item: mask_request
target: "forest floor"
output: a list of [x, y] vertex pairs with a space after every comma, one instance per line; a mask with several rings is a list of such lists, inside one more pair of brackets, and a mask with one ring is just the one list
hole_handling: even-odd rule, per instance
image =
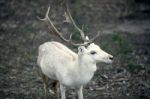
[[[140, 14], [136, 14], [129, 18], [129, 17], [121, 19], [113, 19], [116, 21], [105, 22], [97, 21], [93, 21], [94, 26], [88, 26], [91, 28], [85, 31], [92, 32], [87, 35], [93, 35], [93, 33], [102, 28], [103, 33], [101, 34], [100, 39], [96, 39], [96, 43], [100, 45], [102, 49], [106, 50], [107, 52], [112, 54], [115, 58], [113, 64], [105, 64], [101, 63], [97, 65], [98, 69], [95, 74], [92, 80], [85, 86], [83, 91], [84, 95], [84, 99], [141, 99], [150, 99], [150, 60], [150, 19], [149, 15], [143, 16], [143, 13]], [[43, 99], [43, 83], [41, 77], [38, 75], [36, 62], [38, 46], [44, 42], [49, 41], [54, 39], [57, 40], [56, 36], [48, 36], [46, 27], [43, 23], [37, 20], [36, 16], [44, 14], [47, 7], [47, 3], [40, 0], [38, 2], [35, 0], [18, 1], [12, 0], [13, 1], [5, 0], [0, 0], [0, 23], [0, 62], [0, 99]], [[67, 99], [76, 99], [76, 93], [72, 90], [67, 91]], [[63, 10], [55, 8], [55, 11], [61, 12]], [[54, 98], [49, 92], [49, 99]], [[57, 22], [61, 20], [60, 17], [56, 17]], [[66, 31], [66, 26], [65, 28], [61, 31]], [[90, 17], [98, 17], [94, 15]], [[75, 51], [77, 49], [71, 48]], [[49, 1], [50, 4], [53, 1]], [[54, 23], [62, 24], [58, 22]]]

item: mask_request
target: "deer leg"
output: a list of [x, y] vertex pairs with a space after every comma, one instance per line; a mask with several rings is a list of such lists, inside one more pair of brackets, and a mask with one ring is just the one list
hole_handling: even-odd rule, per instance
[[56, 80], [50, 84], [52, 84], [52, 87], [54, 90], [55, 95], [57, 99], [59, 99], [59, 82], [60, 81]]
[[66, 89], [64, 85], [60, 84], [61, 97], [61, 99], [66, 99], [65, 93], [66, 91]]
[[83, 99], [83, 91], [82, 93], [83, 86], [80, 86], [77, 91], [78, 95], [78, 99]]
[[48, 77], [46, 75], [42, 74], [42, 77], [44, 85], [44, 99], [47, 99], [47, 95], [48, 91], [47, 93], [48, 87]]
[[56, 81], [55, 89], [56, 97], [58, 99], [59, 99], [59, 81]]

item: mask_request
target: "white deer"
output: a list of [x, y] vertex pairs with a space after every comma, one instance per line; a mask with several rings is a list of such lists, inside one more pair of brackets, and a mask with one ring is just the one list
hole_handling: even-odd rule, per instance
[[48, 9], [45, 18], [40, 20], [47, 22], [48, 25], [49, 23], [49, 28], [51, 31], [52, 32], [57, 34], [60, 38], [69, 43], [75, 46], [78, 46], [78, 53], [76, 53], [71, 50], [64, 45], [60, 43], [55, 41], [47, 42], [39, 46], [38, 63], [43, 75], [44, 85], [45, 93], [47, 93], [47, 80], [46, 76], [49, 78], [59, 82], [60, 86], [61, 99], [66, 99], [65, 90], [66, 92], [66, 87], [69, 87], [77, 89], [78, 99], [83, 99], [83, 93], [82, 91], [83, 85], [87, 84], [91, 79], [93, 77], [94, 73], [96, 70], [97, 69], [96, 64], [100, 62], [111, 63], [112, 63], [113, 59], [113, 56], [109, 54], [104, 51], [97, 45], [93, 43], [92, 42], [99, 36], [97, 35], [92, 39], [90, 40], [85, 37], [83, 31], [77, 27], [69, 11], [67, 5], [66, 7], [66, 12], [67, 16], [80, 33], [84, 43], [77, 44], [72, 42], [71, 39], [71, 35], [69, 40], [65, 39], [61, 34], [62, 33], [58, 31], [48, 16], [50, 8], [50, 6]]

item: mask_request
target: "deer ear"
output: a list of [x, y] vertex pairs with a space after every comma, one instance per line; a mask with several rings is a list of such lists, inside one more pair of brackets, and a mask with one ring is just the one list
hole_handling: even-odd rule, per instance
[[87, 49], [83, 46], [79, 46], [81, 47], [78, 47], [78, 53], [80, 54], [85, 52], [86, 50]]
[[96, 45], [93, 43], [89, 44], [92, 45]]

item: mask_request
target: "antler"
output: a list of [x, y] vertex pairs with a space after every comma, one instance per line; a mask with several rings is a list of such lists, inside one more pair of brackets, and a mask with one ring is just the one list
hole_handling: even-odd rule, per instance
[[47, 23], [49, 27], [48, 27], [51, 32], [57, 34], [62, 40], [71, 44], [74, 46], [83, 46], [89, 44], [87, 43], [76, 43], [72, 42], [71, 37], [72, 39], [72, 34], [71, 34], [69, 39], [68, 40], [61, 35], [63, 34], [59, 31], [57, 29], [52, 22], [48, 16], [49, 15], [50, 7], [48, 7], [48, 9], [46, 13], [45, 18], [42, 18], [38, 17], [38, 19]]
[[67, 3], [65, 9], [66, 7], [66, 14], [72, 23], [78, 31], [79, 31], [83, 41], [85, 42], [83, 43], [75, 43], [71, 40], [72, 36], [72, 34], [71, 34], [69, 39], [67, 39], [63, 37], [61, 32], [56, 29], [58, 28], [56, 28], [51, 20], [48, 15], [49, 15], [50, 7], [48, 7], [48, 9], [46, 13], [45, 18], [42, 18], [38, 17], [38, 19], [47, 23], [49, 27], [48, 27], [51, 32], [58, 35], [58, 38], [59, 36], [62, 40], [71, 44], [74, 46], [84, 46], [91, 43], [99, 36], [99, 31], [97, 35], [90, 40], [89, 41], [88, 37], [85, 36], [83, 31], [76, 25], [72, 17], [68, 8]]
[[[89, 40], [87, 36], [85, 36], [83, 31], [77, 26], [71, 15], [70, 11], [69, 11], [67, 2], [65, 2], [65, 16], [67, 19], [71, 19], [70, 20], [74, 26], [79, 32], [83, 41], [85, 41], [83, 42], [87, 44], [91, 43], [99, 36], [100, 32], [96, 33], [98, 34], [90, 40]], [[65, 0], [65, 1], [66, 1], [67, 0]]]

